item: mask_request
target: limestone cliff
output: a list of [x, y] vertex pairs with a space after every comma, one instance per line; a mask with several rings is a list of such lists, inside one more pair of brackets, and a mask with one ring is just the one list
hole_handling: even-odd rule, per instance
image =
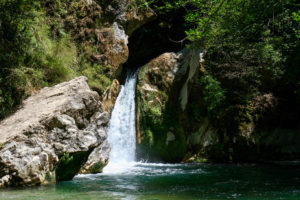
[[193, 78], [200, 70], [200, 65], [202, 53], [198, 50], [193, 50], [185, 49], [178, 53], [166, 53], [154, 59], [140, 69], [139, 73], [137, 89], [137, 104], [138, 108], [137, 121], [137, 128], [140, 157], [153, 157], [162, 158], [167, 161], [181, 161], [187, 150], [186, 135], [182, 126], [178, 120], [181, 114], [185, 109], [188, 102], [190, 87], [191, 82]]

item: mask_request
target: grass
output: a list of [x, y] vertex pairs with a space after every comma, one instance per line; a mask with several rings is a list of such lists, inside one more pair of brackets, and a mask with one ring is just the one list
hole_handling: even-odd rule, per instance
[[111, 66], [104, 66], [90, 62], [84, 52], [84, 41], [75, 41], [72, 36], [71, 33], [65, 32], [54, 37], [53, 29], [46, 23], [53, 18], [47, 16], [41, 11], [34, 11], [35, 17], [28, 28], [28, 32], [26, 36], [27, 42], [23, 41], [19, 41], [20, 44], [26, 46], [26, 50], [24, 54], [18, 55], [2, 55], [8, 57], [13, 56], [17, 56], [17, 59], [13, 59], [16, 63], [8, 63], [6, 69], [5, 74], [1, 74], [0, 79], [0, 119], [3, 118], [15, 110], [18, 105], [26, 98], [45, 86], [52, 86], [61, 82], [67, 81], [78, 76], [84, 75], [88, 77], [88, 83], [91, 89], [95, 90], [101, 95], [111, 83], [111, 79], [106, 76], [104, 71]]

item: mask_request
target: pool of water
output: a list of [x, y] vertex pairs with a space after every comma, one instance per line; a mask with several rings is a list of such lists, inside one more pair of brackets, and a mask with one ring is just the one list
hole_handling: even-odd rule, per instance
[[161, 164], [147, 164], [137, 163], [120, 173], [107, 172], [103, 174], [89, 175], [81, 175], [77, 176], [71, 181], [62, 182], [55, 185], [28, 188], [10, 189], [0, 189], [0, 199], [37, 200], [59, 200], [64, 199], [71, 200], [103, 200], [107, 199], [111, 200], [115, 199], [134, 200], [163, 200], [210, 199], [244, 199], [258, 200], [269, 199], [279, 199], [300, 200], [300, 170], [299, 166], [257, 165], [226, 165], [204, 164], [179, 164], [175, 165]]

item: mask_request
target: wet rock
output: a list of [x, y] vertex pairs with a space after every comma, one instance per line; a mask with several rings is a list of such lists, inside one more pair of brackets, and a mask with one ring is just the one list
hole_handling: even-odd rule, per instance
[[186, 133], [180, 119], [182, 117], [190, 95], [190, 85], [194, 77], [200, 70], [202, 59], [202, 54], [200, 50], [190, 49], [186, 49], [177, 53], [172, 52], [163, 54], [152, 60], [140, 69], [137, 86], [137, 127], [138, 149], [138, 153], [141, 158], [145, 157], [149, 158], [158, 157], [165, 161], [174, 162], [181, 161], [186, 153], [187, 147], [187, 142]]
[[120, 91], [120, 85], [118, 80], [114, 79], [112, 84], [104, 93], [102, 99], [102, 109], [107, 112], [110, 113], [111, 113], [117, 98]]
[[219, 137], [217, 130], [211, 125], [208, 119], [205, 119], [203, 123], [202, 123], [200, 127], [197, 131], [190, 134], [189, 135], [187, 139], [187, 143], [191, 149], [194, 147], [202, 149], [204, 149], [210, 146], [212, 146], [218, 144], [220, 140]]

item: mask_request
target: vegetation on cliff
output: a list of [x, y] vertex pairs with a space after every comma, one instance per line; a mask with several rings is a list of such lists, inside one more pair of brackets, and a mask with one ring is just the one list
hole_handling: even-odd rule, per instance
[[[164, 16], [171, 12], [184, 8], [185, 16], [186, 37], [174, 42], [179, 43], [191, 43], [187, 45], [192, 49], [205, 49], [204, 56], [204, 62], [188, 87], [189, 94], [187, 107], [183, 110], [179, 110], [180, 102], [171, 93], [167, 93], [168, 100], [167, 107], [160, 111], [159, 115], [151, 113], [153, 109], [146, 110], [144, 116], [150, 116], [145, 121], [147, 125], [144, 136], [151, 135], [152, 150], [159, 153], [164, 160], [173, 160], [171, 151], [168, 151], [171, 155], [164, 155], [160, 147], [160, 137], [164, 142], [167, 138], [167, 132], [176, 124], [177, 130], [184, 133], [184, 143], [189, 143], [189, 153], [214, 160], [251, 160], [256, 161], [260, 159], [286, 159], [299, 157], [299, 117], [300, 84], [298, 76], [300, 75], [299, 66], [300, 44], [299, 35], [300, 31], [299, 14], [299, 4], [293, 0], [276, 1], [270, 0], [263, 1], [219, 0], [214, 1], [198, 0], [181, 0], [173, 1], [166, 0], [162, 1], [151, 1], [151, 5], [159, 14]], [[158, 91], [163, 92], [160, 81], [153, 80], [151, 87], [158, 86]], [[151, 117], [162, 122], [151, 129]], [[180, 90], [180, 86], [173, 85], [174, 90]], [[167, 120], [170, 112], [173, 120]], [[207, 142], [216, 136], [213, 143]], [[161, 132], [164, 126], [163, 137]], [[178, 145], [174, 149], [182, 147]], [[168, 125], [166, 121], [172, 122]]]
[[[61, 0], [53, 1], [47, 0], [39, 1], [15, 0], [11, 1], [7, 0], [1, 0], [0, 3], [0, 119], [8, 115], [22, 100], [41, 88], [46, 86], [50, 86], [72, 78], [79, 75], [86, 75], [89, 79], [89, 85], [100, 93], [111, 83], [109, 77], [109, 66], [103, 65], [91, 58], [93, 53], [97, 51], [97, 45], [93, 42], [93, 38], [85, 38], [80, 35], [84, 30], [101, 27], [100, 15], [101, 9], [95, 5], [89, 5], [87, 1], [78, 1], [74, 2], [66, 0]], [[93, 34], [84, 36], [88, 37]]]
[[187, 29], [186, 31], [187, 37], [182, 39], [193, 41], [193, 45], [200, 46], [205, 48], [206, 61], [205, 66], [207, 79], [211, 76], [220, 82], [227, 95], [228, 104], [240, 103], [245, 104], [256, 96], [268, 92], [282, 92], [286, 89], [299, 100], [299, 82], [297, 78], [299, 74], [299, 57], [300, 43], [299, 39], [300, 29], [300, 24], [299, 13], [300, 5], [294, 0], [272, 1], [274, 0], [258, 1], [247, 1], [235, 0], [231, 1], [223, 0], [210, 1], [202, 0], [183, 0], [171, 1], [165, 0], [163, 1], [154, 1], [154, 6], [158, 11], [163, 13], [184, 7], [186, 10], [185, 20]]

